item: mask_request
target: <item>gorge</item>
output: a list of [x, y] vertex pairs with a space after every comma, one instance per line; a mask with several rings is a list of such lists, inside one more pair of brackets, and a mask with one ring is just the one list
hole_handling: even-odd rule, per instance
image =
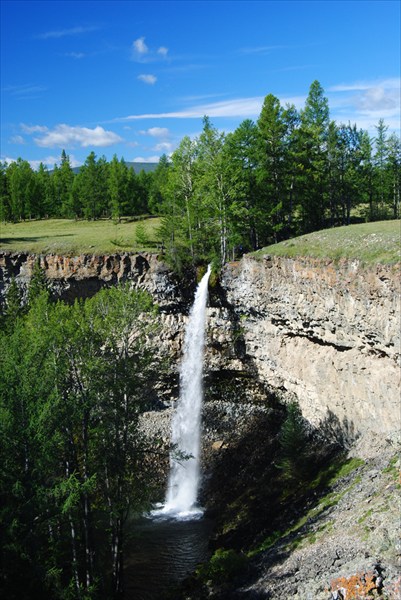
[[[241, 494], [229, 497], [216, 488], [216, 476], [226, 474], [219, 484], [225, 487], [247, 470], [257, 482], [270, 467], [270, 438], [275, 441], [282, 418], [280, 406], [296, 401], [307, 423], [320, 435], [322, 445], [336, 444], [348, 450], [348, 459], [359, 459], [354, 471], [335, 481], [331, 493], [339, 496], [328, 512], [317, 510], [324, 502], [318, 495], [315, 504], [308, 498], [283, 529], [299, 537], [301, 529], [296, 527], [302, 513], [316, 539], [311, 543], [301, 536], [301, 548], [269, 544], [252, 558], [247, 576], [223, 589], [209, 585], [206, 595], [188, 597], [241, 598], [339, 598], [352, 577], [362, 580], [383, 597], [397, 598], [397, 571], [401, 554], [397, 523], [397, 483], [390, 477], [400, 468], [395, 459], [399, 442], [400, 408], [400, 316], [399, 265], [365, 267], [356, 261], [336, 262], [325, 260], [246, 256], [240, 261], [226, 265], [219, 277], [210, 278], [205, 355], [205, 406], [203, 414], [203, 458], [206, 475], [201, 503], [210, 491], [209, 504], [221, 525], [215, 547], [243, 549], [239, 540], [247, 526], [238, 527], [219, 514], [218, 500], [226, 502], [233, 521], [241, 522], [241, 506], [260, 510], [260, 505], [247, 504]], [[195, 287], [196, 273], [179, 279], [154, 254], [124, 255], [98, 257], [86, 255], [76, 257], [40, 256], [40, 263], [52, 285], [53, 296], [71, 301], [76, 297], [88, 297], [102, 287], [126, 280], [150, 293], [160, 308], [160, 350], [179, 360], [183, 345], [184, 328]], [[177, 375], [162, 390], [158, 409], [147, 412], [143, 418], [147, 433], [168, 440], [171, 409], [168, 399], [176, 396]], [[23, 288], [29, 282], [36, 256], [3, 252], [0, 258], [3, 294], [13, 275]], [[251, 514], [247, 523], [250, 537], [248, 548], [262, 543], [249, 523], [254, 522]], [[353, 528], [358, 521], [365, 537]]]

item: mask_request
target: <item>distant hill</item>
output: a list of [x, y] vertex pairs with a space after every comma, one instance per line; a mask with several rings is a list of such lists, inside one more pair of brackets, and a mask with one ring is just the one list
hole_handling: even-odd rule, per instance
[[[158, 164], [159, 163], [135, 162], [126, 162], [127, 167], [129, 168], [133, 168], [136, 174], [137, 174], [143, 170], [147, 173], [147, 172], [151, 172], [155, 170]], [[72, 169], [74, 173], [78, 173], [79, 172], [81, 167], [75, 167]]]

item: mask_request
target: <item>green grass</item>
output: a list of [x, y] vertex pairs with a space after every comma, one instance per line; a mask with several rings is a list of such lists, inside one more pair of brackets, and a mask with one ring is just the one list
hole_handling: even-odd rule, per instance
[[[16, 252], [27, 252], [40, 254], [53, 253], [68, 255], [74, 255], [86, 253], [95, 254], [106, 254], [124, 252], [133, 252], [145, 250], [152, 251], [157, 251], [157, 247], [161, 242], [157, 232], [161, 222], [159, 218], [148, 218], [138, 221], [124, 219], [118, 224], [110, 220], [87, 221], [83, 220], [78, 221], [62, 219], [36, 220], [17, 223], [0, 223], [0, 250]], [[136, 229], [139, 223], [143, 224], [145, 231], [146, 243], [138, 243], [136, 236]]]
[[336, 260], [345, 259], [358, 259], [364, 264], [395, 264], [401, 260], [401, 220], [392, 220], [346, 226], [319, 231], [281, 242], [262, 249], [252, 254], [257, 258], [261, 258], [266, 255], [289, 257], [307, 257]]

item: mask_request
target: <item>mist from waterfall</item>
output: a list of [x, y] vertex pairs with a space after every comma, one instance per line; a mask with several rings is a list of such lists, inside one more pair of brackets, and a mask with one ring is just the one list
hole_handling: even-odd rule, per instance
[[180, 518], [192, 517], [198, 514], [202, 514], [202, 510], [197, 506], [197, 499], [200, 477], [201, 414], [203, 399], [203, 372], [206, 308], [208, 293], [208, 282], [211, 271], [210, 265], [198, 286], [185, 333], [183, 357], [180, 370], [180, 394], [172, 421], [172, 443], [173, 447], [170, 457], [170, 471], [165, 503], [162, 509], [157, 513]]

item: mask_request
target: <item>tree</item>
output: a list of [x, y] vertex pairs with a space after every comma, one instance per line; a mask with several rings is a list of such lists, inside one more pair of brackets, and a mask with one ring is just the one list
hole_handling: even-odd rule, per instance
[[53, 181], [49, 172], [46, 166], [40, 163], [38, 171], [36, 174], [36, 179], [38, 190], [38, 194], [40, 197], [40, 218], [47, 217], [57, 214]]
[[387, 168], [390, 191], [389, 196], [391, 199], [392, 218], [396, 219], [400, 217], [400, 203], [401, 181], [401, 142], [399, 137], [394, 133], [390, 135], [387, 141], [388, 158], [387, 163]]
[[58, 216], [71, 217], [75, 216], [71, 204], [71, 194], [74, 178], [74, 174], [72, 170], [69, 157], [64, 150], [62, 150], [60, 162], [60, 166], [55, 168], [53, 174], [53, 181], [55, 201], [54, 214]]
[[150, 493], [150, 474], [145, 466], [146, 446], [138, 430], [138, 419], [152, 394], [156, 369], [155, 354], [150, 341], [155, 334], [151, 299], [145, 292], [137, 293], [125, 287], [104, 290], [92, 299], [69, 306], [62, 303], [49, 304], [47, 294], [42, 292], [33, 300], [26, 318], [17, 320], [12, 331], [0, 333], [0, 356], [2, 375], [0, 387], [0, 448], [3, 458], [0, 467], [0, 513], [2, 532], [2, 571], [0, 586], [5, 597], [26, 599], [48, 597], [63, 599], [111, 598], [121, 593], [125, 539], [125, 525], [130, 510], [143, 510]]
[[11, 219], [15, 222], [25, 218], [39, 217], [41, 212], [40, 209], [40, 200], [34, 172], [28, 162], [18, 158], [18, 160], [9, 164], [6, 171], [7, 185], [9, 192], [9, 202]]
[[384, 215], [388, 189], [387, 191], [386, 170], [385, 166], [387, 157], [387, 134], [388, 128], [385, 124], [383, 119], [380, 119], [378, 124], [376, 127], [377, 135], [374, 141], [375, 143], [375, 153], [373, 158], [374, 170], [375, 190], [379, 215], [382, 217]]
[[27, 303], [28, 307], [31, 307], [37, 297], [43, 292], [48, 293], [48, 285], [46, 275], [44, 269], [41, 268], [40, 264], [40, 260], [39, 258], [35, 260], [28, 288], [27, 299]]
[[258, 122], [259, 140], [259, 164], [258, 175], [260, 195], [263, 199], [261, 203], [267, 228], [265, 232], [265, 240], [271, 232], [274, 236], [274, 240], [278, 241], [278, 234], [285, 224], [284, 209], [286, 194], [286, 182], [285, 178], [287, 166], [286, 161], [286, 124], [283, 117], [283, 110], [278, 99], [270, 93], [265, 99]]
[[311, 85], [304, 109], [300, 112], [300, 125], [296, 133], [297, 139], [298, 168], [297, 173], [299, 196], [302, 214], [302, 227], [305, 232], [321, 229], [325, 224], [328, 190], [328, 158], [327, 149], [329, 118], [329, 111], [328, 102], [323, 89], [318, 81], [314, 81]]
[[149, 199], [148, 204], [150, 214], [157, 215], [161, 214], [163, 205], [165, 200], [165, 190], [171, 164], [167, 156], [164, 153], [160, 158], [157, 166], [152, 175], [152, 179], [149, 191]]
[[123, 158], [120, 162], [115, 154], [109, 166], [108, 175], [108, 185], [109, 207], [112, 218], [120, 222], [122, 216], [127, 209], [128, 202], [129, 178], [128, 169]]
[[5, 304], [4, 317], [8, 330], [12, 330], [17, 319], [17, 318], [21, 316], [23, 312], [23, 298], [22, 293], [14, 277], [12, 277], [11, 281], [6, 294], [5, 300]]
[[261, 211], [257, 183], [258, 147], [258, 128], [252, 120], [244, 120], [233, 133], [227, 135], [223, 149], [223, 160], [227, 167], [230, 187], [230, 199], [229, 217], [231, 224], [230, 229], [232, 233], [231, 241], [233, 248], [251, 249], [255, 250], [259, 244], [261, 229], [260, 223]]
[[8, 187], [7, 172], [7, 162], [0, 162], [0, 221], [5, 222], [11, 220], [11, 213], [10, 196]]
[[104, 190], [102, 187], [102, 174], [101, 172], [102, 166], [96, 159], [96, 154], [92, 151], [87, 158], [77, 177], [79, 181], [77, 185], [80, 193], [80, 199], [83, 209], [83, 215], [85, 218], [95, 220], [100, 217], [103, 209], [103, 200]]
[[225, 264], [229, 255], [229, 215], [228, 211], [229, 203], [229, 189], [228, 175], [222, 152], [224, 144], [225, 135], [213, 127], [208, 117], [203, 118], [203, 130], [197, 141], [197, 151], [198, 155], [197, 164], [198, 171], [197, 176], [197, 184], [199, 196], [202, 200], [202, 216], [203, 242], [202, 254], [214, 259], [220, 264]]

